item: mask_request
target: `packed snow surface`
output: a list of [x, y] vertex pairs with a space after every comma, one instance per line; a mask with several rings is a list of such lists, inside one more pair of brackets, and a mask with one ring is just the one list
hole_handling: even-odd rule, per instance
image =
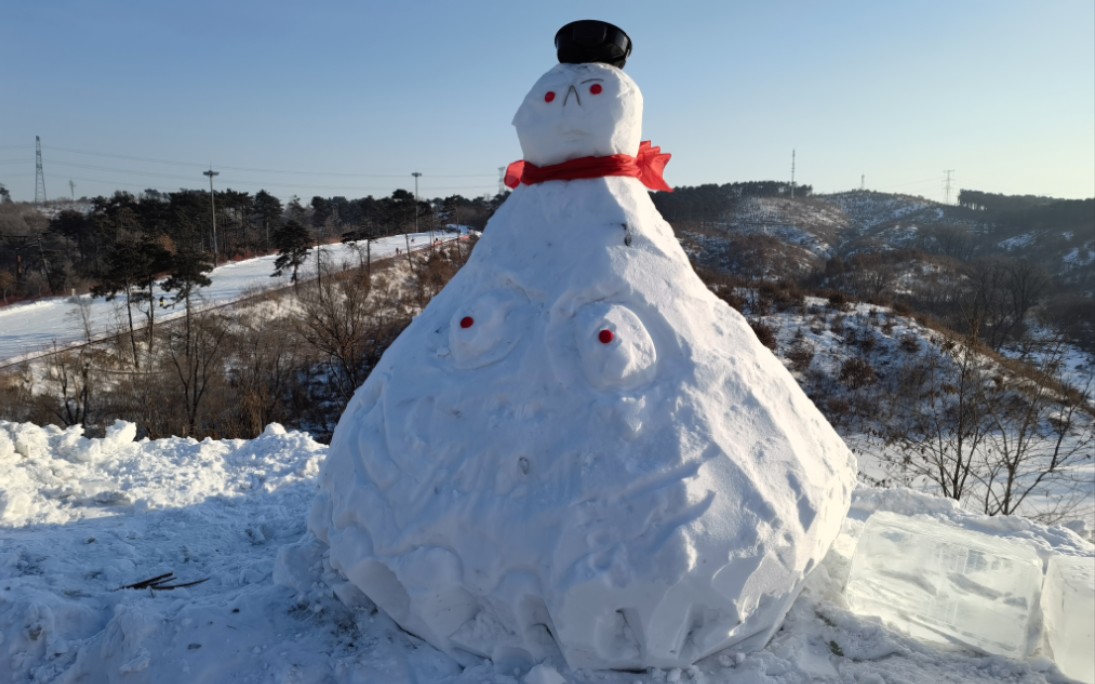
[[[164, 684], [172, 682], [534, 684], [738, 683], [885, 682], [929, 683], [1068, 682], [1062, 671], [1084, 682], [1083, 669], [1058, 670], [1062, 645], [1077, 644], [1075, 668], [1091, 667], [1093, 548], [1067, 529], [1043, 527], [1019, 518], [989, 518], [964, 512], [953, 502], [901, 490], [858, 489], [833, 548], [809, 579], [775, 636], [764, 649], [745, 654], [729, 648], [688, 667], [629, 672], [576, 670], [553, 658], [528, 666], [505, 660], [466, 659], [463, 665], [400, 629], [347, 583], [339, 584], [318, 564], [290, 566], [316, 486], [318, 469], [328, 450], [305, 435], [272, 425], [256, 440], [132, 440], [135, 426], [119, 422], [104, 439], [85, 439], [80, 430], [0, 422], [0, 485], [5, 495], [0, 522], [0, 681]], [[1045, 642], [1024, 659], [984, 654], [958, 644], [947, 647], [911, 638], [877, 618], [853, 613], [842, 591], [866, 521], [883, 510], [1030, 547], [1048, 563], [1043, 618], [1031, 622], [1045, 633]], [[141, 589], [124, 588], [169, 573], [174, 577]], [[303, 587], [297, 590], [277, 583], [276, 578]], [[334, 598], [331, 584], [346, 600]]]
[[[684, 667], [729, 645], [745, 651], [762, 647], [775, 632], [810, 571], [820, 562], [839, 530], [855, 480], [855, 458], [779, 361], [759, 342], [744, 318], [712, 294], [694, 273], [682, 249], [637, 178], [610, 177], [519, 186], [495, 214], [470, 260], [390, 348], [347, 408], [335, 432], [310, 527], [332, 566], [405, 628], [448, 653], [530, 664], [558, 655], [572, 667], [605, 668]], [[514, 117], [526, 161], [543, 167], [582, 153], [595, 156], [638, 151], [642, 101], [637, 86], [620, 69], [598, 64], [557, 65], [535, 85]]]

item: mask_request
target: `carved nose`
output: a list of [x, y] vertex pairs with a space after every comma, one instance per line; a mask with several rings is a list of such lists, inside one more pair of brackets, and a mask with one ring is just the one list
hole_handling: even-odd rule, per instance
[[571, 94], [573, 94], [578, 105], [581, 106], [580, 97], [577, 90], [573, 84], [568, 89], [564, 99], [563, 106], [565, 107], [570, 98]]

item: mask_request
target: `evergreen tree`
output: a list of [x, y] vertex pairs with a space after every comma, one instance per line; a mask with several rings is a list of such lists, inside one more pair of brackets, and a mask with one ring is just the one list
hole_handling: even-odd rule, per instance
[[134, 367], [140, 367], [133, 316], [133, 306], [144, 303], [149, 353], [152, 346], [155, 305], [153, 290], [156, 277], [168, 268], [170, 256], [160, 243], [144, 234], [123, 231], [105, 258], [105, 268], [100, 277], [100, 282], [92, 288], [92, 296], [103, 297], [109, 301], [119, 294], [125, 295], [128, 324]]
[[174, 302], [184, 301], [188, 310], [190, 309], [190, 299], [194, 289], [211, 285], [211, 280], [206, 274], [213, 269], [213, 264], [207, 253], [197, 250], [192, 246], [187, 246], [176, 253], [170, 261], [170, 275], [162, 284], [162, 289], [167, 292], [175, 292], [173, 298]]
[[290, 280], [295, 286], [298, 281], [298, 270], [307, 258], [307, 254], [312, 243], [310, 232], [304, 225], [295, 220], [290, 220], [274, 233], [273, 239], [279, 255], [275, 261], [275, 269], [271, 277], [281, 276], [285, 271], [290, 271]]
[[281, 219], [283, 208], [280, 200], [261, 189], [254, 197], [253, 206], [253, 219], [261, 227], [265, 245], [268, 250], [272, 245], [272, 234], [281, 227]]

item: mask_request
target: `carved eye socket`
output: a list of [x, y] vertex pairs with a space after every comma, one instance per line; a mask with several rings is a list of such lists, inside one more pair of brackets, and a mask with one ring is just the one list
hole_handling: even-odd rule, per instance
[[639, 387], [653, 379], [656, 372], [657, 355], [654, 343], [644, 324], [633, 311], [619, 304], [596, 303], [585, 306], [577, 312], [575, 333], [582, 369], [588, 381], [599, 389], [606, 390], [610, 389], [629, 390]]
[[501, 291], [482, 296], [472, 304], [455, 312], [449, 325], [449, 349], [455, 366], [460, 369], [478, 368], [498, 361], [507, 355], [527, 328], [529, 308], [527, 299], [516, 291]]
[[554, 101], [556, 95], [554, 91], [548, 91], [544, 96], [544, 100], [546, 103], [550, 103]]
[[594, 95], [598, 95], [602, 93], [603, 89], [602, 85], [598, 83], [594, 83], [589, 87], [589, 92]]

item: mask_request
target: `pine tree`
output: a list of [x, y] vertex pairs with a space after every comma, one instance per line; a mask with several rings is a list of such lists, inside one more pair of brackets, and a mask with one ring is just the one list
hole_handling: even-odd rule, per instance
[[280, 251], [274, 265], [275, 269], [271, 277], [281, 276], [285, 271], [290, 271], [290, 281], [296, 286], [298, 279], [298, 272], [300, 267], [305, 261], [312, 242], [309, 230], [302, 224], [295, 220], [290, 220], [275, 232], [273, 237], [275, 246]]

